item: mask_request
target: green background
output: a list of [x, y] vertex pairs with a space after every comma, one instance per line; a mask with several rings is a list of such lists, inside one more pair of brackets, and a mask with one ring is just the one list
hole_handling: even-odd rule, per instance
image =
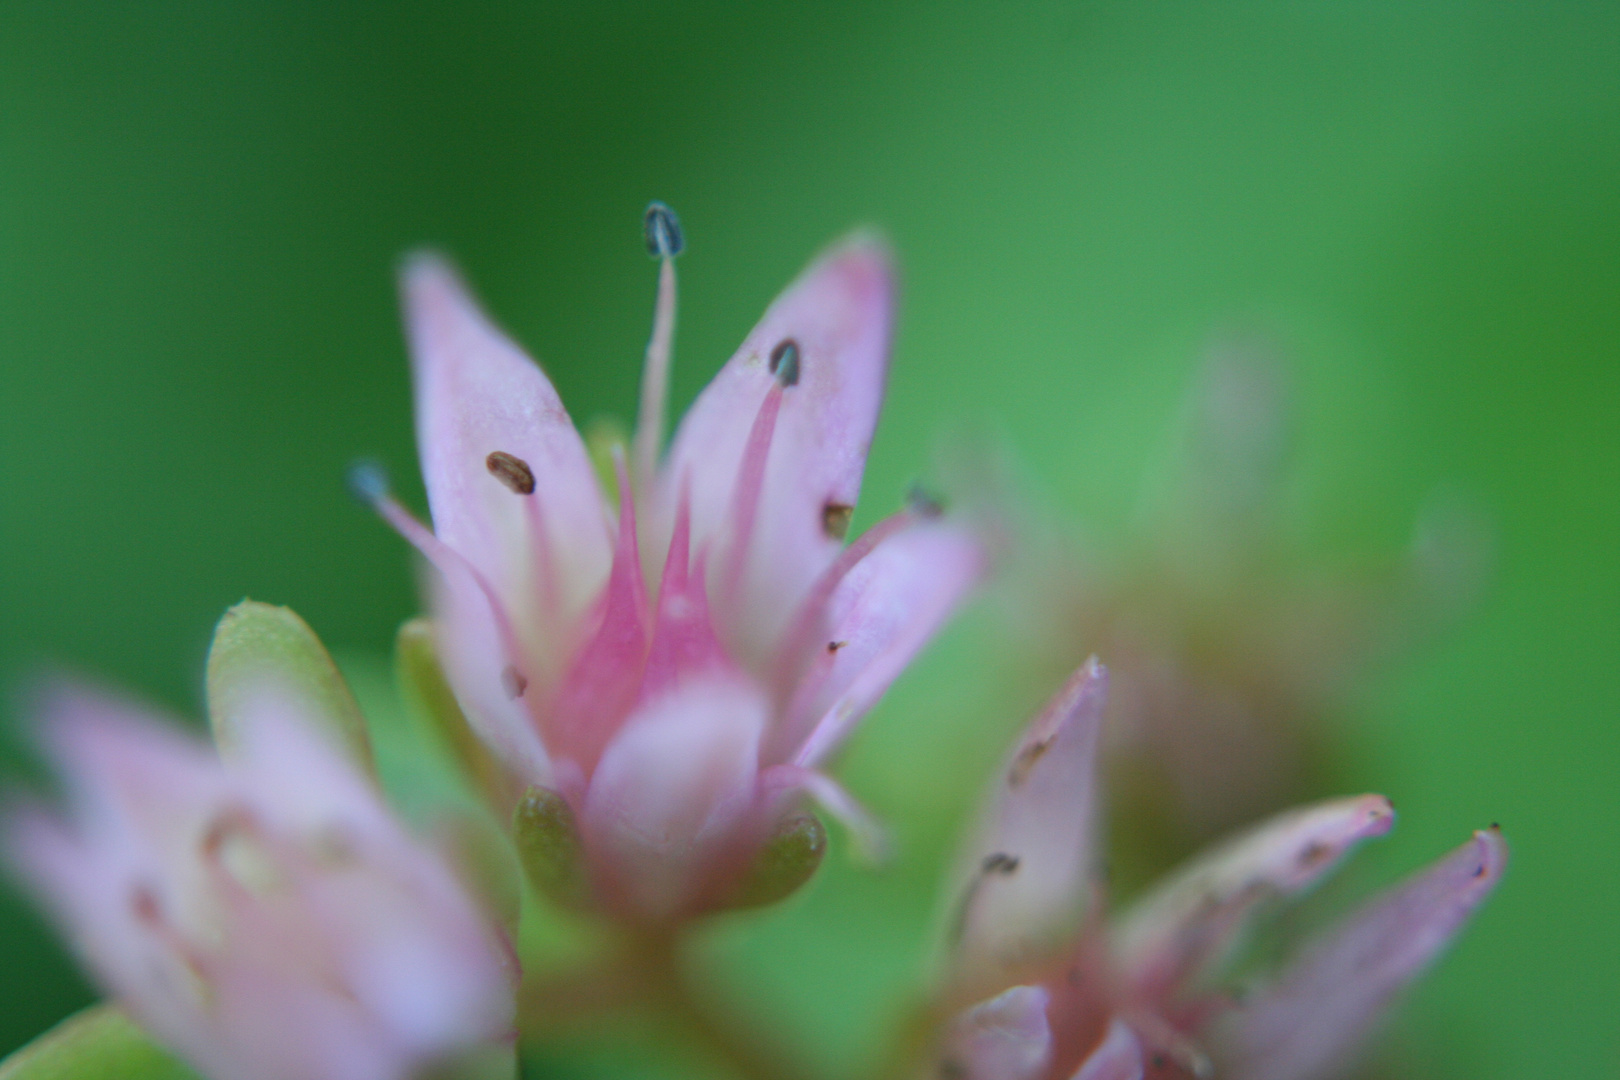
[[[1431, 1077], [1620, 1075], [1620, 716], [1620, 7], [1613, 4], [985, 5], [398, 5], [7, 5], [0, 18], [0, 657], [9, 683], [49, 660], [101, 673], [194, 715], [211, 622], [242, 595], [294, 605], [333, 646], [365, 662], [415, 608], [407, 552], [342, 493], [342, 466], [362, 452], [391, 462], [406, 498], [420, 505], [391, 270], [400, 253], [426, 242], [453, 252], [499, 318], [542, 358], [576, 417], [631, 412], [654, 280], [637, 231], [648, 198], [670, 201], [687, 226], [675, 400], [688, 400], [812, 251], [849, 226], [870, 221], [890, 233], [905, 266], [905, 306], [889, 400], [866, 483], [870, 506], [896, 499], [942, 431], [961, 424], [1000, 428], [1061, 512], [1103, 535], [1121, 529], [1209, 333], [1239, 321], [1286, 341], [1302, 388], [1299, 536], [1325, 552], [1388, 552], [1429, 490], [1452, 484], [1496, 521], [1498, 570], [1487, 597], [1454, 633], [1359, 687], [1334, 786], [1388, 791], [1404, 822], [1368, 859], [1372, 879], [1389, 879], [1498, 819], [1515, 847], [1509, 879], [1457, 949], [1414, 997], [1397, 1034]], [[994, 746], [1041, 687], [996, 701], [967, 659], [976, 641], [972, 614], [877, 712], [845, 775], [912, 843], [897, 870], [864, 879], [835, 857], [807, 898], [716, 943], [716, 971], [826, 1068], [846, 1068], [871, 1046], [914, 975], [942, 841], [974, 794], [972, 747]], [[18, 1044], [88, 996], [26, 904], [0, 900], [0, 1050]], [[996, 712], [995, 738], [955, 738], [936, 713]]]

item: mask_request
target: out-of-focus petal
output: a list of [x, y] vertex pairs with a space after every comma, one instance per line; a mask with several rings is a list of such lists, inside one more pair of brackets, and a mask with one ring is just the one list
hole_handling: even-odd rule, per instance
[[1341, 1075], [1354, 1064], [1356, 1052], [1393, 997], [1436, 957], [1498, 883], [1506, 864], [1507, 848], [1497, 830], [1479, 831], [1467, 843], [1368, 904], [1311, 947], [1278, 978], [1219, 1024], [1216, 1044], [1222, 1075], [1242, 1076], [1247, 1080], [1324, 1080]]
[[1092, 877], [1095, 764], [1098, 734], [1106, 695], [1106, 670], [1093, 658], [1079, 669], [1027, 729], [997, 776], [988, 807], [957, 871], [952, 895], [960, 906], [954, 920], [956, 981], [970, 986], [993, 985], [995, 981], [1050, 962], [1080, 921]]
[[672, 527], [679, 484], [690, 476], [693, 547], [724, 553], [733, 493], [749, 434], [769, 389], [776, 383], [770, 359], [781, 343], [791, 341], [797, 348], [797, 382], [785, 390], [765, 467], [763, 487], [741, 575], [740, 611], [725, 612], [740, 622], [728, 639], [752, 649], [768, 648], [776, 640], [797, 599], [840, 548], [860, 484], [883, 393], [893, 321], [893, 274], [886, 248], [871, 237], [857, 235], [823, 256], [777, 299], [734, 356], [692, 406], [680, 424], [659, 481], [657, 538], [660, 546]]
[[889, 536], [850, 570], [828, 602], [825, 640], [814, 646], [826, 653], [811, 664], [804, 688], [806, 700], [793, 702], [782, 729], [773, 734], [768, 760], [790, 760], [811, 768], [825, 761], [943, 624], [984, 573], [987, 557], [967, 530], [947, 522], [921, 522]]
[[1071, 1080], [1142, 1080], [1144, 1069], [1141, 1043], [1128, 1025], [1116, 1018], [1111, 1023], [1101, 1043], [1092, 1051], [1074, 1074]]
[[652, 921], [673, 917], [700, 900], [718, 861], [729, 855], [747, 824], [754, 804], [759, 748], [769, 704], [761, 693], [745, 680], [715, 674], [679, 686], [643, 703], [625, 722], [605, 751], [589, 783], [582, 824], [600, 878], [598, 887], [630, 915]]
[[1016, 986], [991, 999], [965, 1010], [948, 1029], [939, 1075], [959, 1080], [1034, 1080], [1044, 1074], [1051, 1055], [1052, 1037], [1046, 1013], [1049, 994], [1040, 986]]
[[[416, 382], [417, 436], [435, 532], [490, 579], [504, 598], [543, 596], [548, 588], [560, 589], [558, 619], [545, 626], [522, 625], [524, 634], [557, 635], [561, 621], [581, 609], [606, 577], [611, 552], [606, 511], [584, 445], [549, 380], [525, 354], [487, 320], [448, 264], [432, 255], [418, 255], [407, 262], [401, 280]], [[519, 494], [491, 472], [487, 459], [494, 452], [513, 456], [529, 469], [532, 494]], [[537, 613], [537, 603], [512, 604], [519, 613]]]
[[1151, 999], [1167, 995], [1220, 959], [1255, 908], [1270, 898], [1301, 892], [1322, 878], [1361, 840], [1388, 832], [1394, 821], [1393, 809], [1382, 795], [1368, 795], [1327, 801], [1283, 813], [1195, 859], [1136, 903], [1117, 923], [1112, 936], [1118, 964], [1135, 991]]

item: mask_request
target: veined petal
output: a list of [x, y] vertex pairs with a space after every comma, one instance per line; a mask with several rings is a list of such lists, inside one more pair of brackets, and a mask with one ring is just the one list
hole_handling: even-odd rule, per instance
[[753, 840], [747, 833], [754, 807], [759, 747], [769, 706], [762, 692], [741, 678], [712, 672], [644, 701], [622, 726], [601, 757], [586, 794], [582, 825], [601, 890], [630, 915], [652, 921], [664, 920], [705, 899], [711, 875], [721, 870], [738, 843]]
[[[418, 255], [405, 265], [402, 283], [416, 387], [418, 442], [435, 533], [482, 572], [521, 617], [541, 607], [530, 599], [557, 589], [559, 604], [552, 625], [521, 625], [520, 630], [556, 650], [562, 624], [595, 595], [607, 573], [612, 549], [608, 518], [584, 445], [553, 387], [537, 365], [486, 319], [449, 265], [434, 256]], [[532, 495], [515, 491], [490, 469], [490, 454], [508, 454], [528, 469]]]
[[[871, 237], [859, 236], [839, 245], [812, 265], [771, 307], [731, 360], [696, 401], [679, 426], [659, 482], [656, 548], [661, 550], [672, 526], [681, 477], [690, 476], [693, 548], [711, 547], [718, 558], [741, 558], [739, 609], [724, 613], [738, 625], [726, 637], [751, 649], [765, 649], [775, 642], [796, 601], [840, 547], [855, 503], [884, 388], [892, 327], [893, 275], [886, 249]], [[797, 381], [783, 392], [747, 552], [728, 552], [726, 532], [746, 443], [766, 395], [777, 382], [770, 357], [786, 341], [797, 349]]]
[[1049, 994], [1040, 986], [1016, 986], [963, 1012], [952, 1024], [946, 1035], [944, 1056], [938, 1075], [963, 1080], [1035, 1080], [1045, 1073], [1052, 1051], [1052, 1035], [1046, 1013]]
[[1102, 1041], [1087, 1057], [1073, 1076], [1071, 1080], [1143, 1080], [1144, 1066], [1140, 1041], [1128, 1025], [1116, 1018], [1111, 1023]]
[[1112, 935], [1118, 965], [1136, 992], [1152, 1000], [1169, 994], [1220, 960], [1249, 916], [1265, 900], [1302, 891], [1323, 878], [1362, 839], [1387, 833], [1395, 818], [1388, 800], [1378, 794], [1327, 801], [1281, 814], [1197, 858], [1146, 895], [1118, 920]]
[[1106, 670], [1093, 658], [1080, 668], [1028, 728], [996, 778], [989, 805], [959, 867], [951, 895], [956, 901], [954, 974], [957, 982], [971, 986], [988, 985], [1050, 962], [1080, 921], [1092, 877], [1095, 757], [1106, 692]]
[[1467, 843], [1368, 904], [1310, 948], [1277, 979], [1218, 1025], [1217, 1048], [1224, 1075], [1240, 1075], [1249, 1080], [1322, 1080], [1339, 1075], [1352, 1064], [1359, 1045], [1380, 1018], [1391, 999], [1436, 957], [1498, 883], [1506, 864], [1507, 848], [1497, 830], [1480, 831]]
[[986, 567], [985, 553], [965, 529], [945, 522], [922, 522], [890, 535], [849, 571], [828, 602], [825, 640], [816, 647], [823, 653], [812, 664], [779, 732], [773, 733], [771, 757], [813, 767], [828, 759], [981, 578]]

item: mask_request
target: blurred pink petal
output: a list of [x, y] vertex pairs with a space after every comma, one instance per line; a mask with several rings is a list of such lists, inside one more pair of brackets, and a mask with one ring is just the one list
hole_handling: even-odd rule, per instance
[[210, 1077], [405, 1080], [426, 1063], [509, 1038], [514, 1015], [509, 954], [448, 866], [399, 827], [364, 776], [284, 699], [268, 691], [252, 696], [232, 725], [240, 737], [227, 763], [142, 709], [64, 685], [47, 696], [40, 710], [45, 736], [72, 798], [69, 818], [36, 808], [10, 818], [9, 852], [99, 980], [154, 1034]]
[[1138, 1039], [1128, 1025], [1116, 1018], [1111, 1022], [1102, 1042], [1091, 1052], [1073, 1075], [1072, 1080], [1142, 1080], [1144, 1072], [1142, 1048]]
[[1223, 1022], [1219, 1042], [1222, 1058], [1234, 1072], [1252, 1080], [1326, 1080], [1343, 1074], [1354, 1061], [1354, 1052], [1383, 1015], [1392, 998], [1431, 963], [1499, 882], [1506, 865], [1507, 847], [1495, 829], [1477, 832], [1469, 842], [1362, 908], [1316, 944], [1266, 988]]
[[1052, 1040], [1046, 1017], [1048, 995], [1042, 987], [1016, 986], [961, 1013], [947, 1035], [944, 1059], [938, 1075], [965, 1080], [1037, 1080], [1045, 1074], [1050, 1057]]

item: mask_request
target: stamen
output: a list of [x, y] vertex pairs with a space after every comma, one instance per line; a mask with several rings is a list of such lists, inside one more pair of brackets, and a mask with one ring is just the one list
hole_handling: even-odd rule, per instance
[[769, 371], [784, 388], [794, 386], [798, 383], [800, 375], [800, 349], [798, 344], [793, 338], [785, 338], [774, 347], [769, 358]]
[[441, 540], [413, 516], [392, 496], [385, 470], [375, 462], [364, 461], [351, 466], [347, 474], [348, 486], [355, 496], [369, 505], [388, 524], [448, 579], [458, 572], [467, 574], [489, 604], [501, 642], [508, 657], [514, 661], [521, 655], [518, 638], [505, 607], [491, 583], [470, 561]]
[[677, 292], [674, 259], [684, 249], [684, 239], [677, 217], [667, 205], [654, 201], [647, 209], [644, 219], [644, 233], [649, 253], [661, 261], [653, 327], [644, 364], [636, 431], [633, 446], [634, 478], [638, 491], [646, 491], [652, 482], [661, 448], [675, 323]]
[[485, 462], [487, 471], [515, 494], [530, 495], [535, 491], [536, 483], [534, 474], [527, 462], [511, 454], [501, 451], [495, 451], [488, 455]]
[[852, 505], [832, 501], [828, 501], [823, 505], [821, 522], [824, 535], [831, 539], [841, 541], [847, 536], [854, 510]]

